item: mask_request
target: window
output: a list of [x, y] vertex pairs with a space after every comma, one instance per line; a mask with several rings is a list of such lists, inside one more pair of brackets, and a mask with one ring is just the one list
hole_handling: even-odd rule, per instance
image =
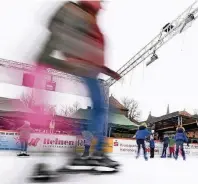
[[28, 87], [34, 87], [35, 76], [29, 73], [24, 73], [23, 76], [23, 84], [21, 85]]

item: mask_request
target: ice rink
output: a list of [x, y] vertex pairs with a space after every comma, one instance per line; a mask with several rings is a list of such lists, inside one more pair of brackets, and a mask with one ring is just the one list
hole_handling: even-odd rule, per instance
[[[65, 184], [66, 183], [71, 184], [75, 183], [76, 184], [168, 184], [166, 183], [173, 184], [173, 183], [182, 184], [197, 183], [198, 162], [198, 158], [188, 158], [184, 162], [181, 157], [176, 161], [173, 159], [164, 159], [156, 158], [152, 160], [146, 161], [142, 158], [136, 160], [134, 156], [128, 155], [113, 155], [113, 158], [117, 160], [122, 164], [121, 171], [118, 173], [110, 175], [101, 175], [81, 174], [73, 175], [75, 174], [65, 175], [64, 176], [63, 180], [55, 183]], [[44, 157], [33, 155], [28, 158], [20, 158], [16, 157], [17, 153], [5, 152], [0, 151], [0, 184], [23, 184], [30, 183], [26, 178], [31, 171], [34, 164], [40, 161], [51, 162], [52, 167], [56, 168], [65, 162], [64, 158], [57, 155]]]

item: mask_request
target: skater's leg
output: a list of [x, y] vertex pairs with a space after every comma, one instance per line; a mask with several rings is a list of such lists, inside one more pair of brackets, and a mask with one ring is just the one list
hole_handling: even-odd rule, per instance
[[140, 153], [140, 147], [141, 149], [140, 145], [141, 147], [140, 140], [137, 140], [137, 144], [138, 148], [137, 153], [137, 157], [139, 157]]
[[147, 159], [147, 154], [146, 150], [145, 141], [143, 140], [141, 140], [142, 147], [143, 149], [144, 157], [147, 161], [148, 157]]
[[167, 157], [171, 158], [172, 156], [172, 150], [170, 146], [169, 149], [169, 156]]
[[97, 152], [101, 152], [103, 151], [104, 139], [103, 130], [104, 132], [105, 115], [106, 111], [105, 110], [105, 106], [104, 95], [102, 91], [98, 80], [97, 79], [85, 78], [84, 79], [86, 84], [88, 88], [89, 92], [92, 102], [93, 108], [91, 112], [91, 117], [92, 121], [90, 125], [89, 123], [88, 129], [90, 132], [94, 132], [96, 137], [97, 137], [97, 143], [95, 149]]
[[24, 153], [25, 151], [25, 144], [24, 140], [21, 140], [21, 153]]
[[91, 111], [91, 122], [92, 123], [88, 124], [88, 131], [89, 131], [96, 135], [95, 136], [97, 139], [97, 143], [95, 147], [95, 151], [90, 159], [91, 161], [92, 159], [96, 161], [98, 166], [99, 165], [102, 164], [104, 167], [104, 165], [107, 167], [116, 167], [120, 165], [115, 161], [111, 160], [108, 156], [104, 154], [104, 139], [105, 141], [104, 132], [104, 125], [106, 120], [106, 116], [107, 110], [104, 108], [106, 108], [105, 97], [103, 90], [101, 86], [102, 84], [95, 78], [89, 78], [85, 77], [84, 80], [86, 85], [87, 85], [89, 93], [92, 103], [93, 108]]
[[176, 147], [175, 158], [177, 159], [178, 158], [179, 148], [180, 145], [179, 142], [176, 142]]
[[166, 156], [168, 145], [165, 145], [164, 156], [165, 158]]
[[151, 158], [155, 158], [154, 157], [155, 148], [151, 148]]
[[89, 155], [90, 146], [89, 145], [85, 145], [83, 156], [84, 157], [90, 156]]
[[184, 149], [183, 144], [183, 142], [180, 142], [180, 147], [183, 159], [185, 160], [186, 158]]
[[165, 153], [165, 145], [163, 145], [163, 149], [161, 157], [164, 157]]
[[25, 142], [24, 140], [24, 152], [27, 153], [28, 143], [27, 139]]

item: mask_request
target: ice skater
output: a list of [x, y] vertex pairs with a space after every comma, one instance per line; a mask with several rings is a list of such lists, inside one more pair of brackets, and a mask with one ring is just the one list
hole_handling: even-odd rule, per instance
[[178, 159], [179, 149], [181, 150], [181, 155], [182, 153], [183, 160], [186, 160], [186, 157], [184, 149], [184, 143], [187, 143], [187, 146], [189, 146], [188, 143], [188, 139], [185, 132], [185, 130], [180, 124], [176, 130], [175, 140], [176, 142], [176, 148], [175, 157], [176, 161]]
[[[105, 42], [104, 37], [97, 23], [97, 16], [101, 8], [101, 2], [98, 0], [92, 1], [86, 0], [84, 1], [79, 1], [76, 3], [70, 1], [65, 3], [55, 14], [52, 18], [48, 27], [51, 34], [48, 40], [38, 58], [38, 66], [44, 66], [81, 77], [87, 87], [92, 103], [92, 108], [90, 116], [91, 120], [88, 125], [88, 131], [95, 132], [97, 143], [94, 151], [91, 157], [87, 160], [83, 159], [77, 155], [73, 157], [70, 163], [70, 168], [74, 165], [75, 167], [79, 165], [86, 165], [90, 166], [90, 162], [95, 169], [98, 166], [109, 167], [114, 168], [120, 165], [104, 153], [103, 149], [105, 142], [104, 127], [106, 119], [106, 115], [107, 111], [105, 107], [106, 102], [105, 99], [105, 95], [101, 87], [101, 83], [97, 78], [100, 73], [103, 73], [112, 77], [117, 80], [120, 80], [120, 75], [106, 67], [104, 58], [105, 52]], [[53, 51], [59, 51], [63, 57], [58, 59], [53, 57], [52, 56]]]
[[175, 136], [174, 135], [170, 137], [169, 142], [169, 156], [167, 157], [172, 158], [172, 155], [174, 158], [175, 154], [175, 139], [174, 138]]
[[140, 153], [141, 145], [143, 150], [145, 160], [148, 160], [146, 149], [145, 142], [146, 138], [148, 138], [151, 134], [152, 133], [148, 131], [146, 123], [143, 123], [139, 128], [139, 129], [136, 133], [135, 137], [136, 137], [137, 146], [138, 146], [137, 154], [136, 158], [139, 158], [140, 154]]
[[88, 131], [87, 126], [86, 124], [84, 127], [84, 130], [82, 131], [82, 135], [85, 140], [84, 151], [83, 155], [81, 156], [84, 158], [88, 158], [90, 155], [90, 149], [92, 141], [94, 136], [93, 136], [92, 132]]
[[28, 141], [30, 137], [30, 134], [35, 131], [30, 127], [30, 122], [28, 121], [24, 121], [24, 125], [16, 130], [19, 132], [19, 138], [21, 146], [21, 152], [17, 155], [20, 156], [29, 156], [28, 152], [27, 154], [28, 145]]
[[153, 133], [150, 137], [150, 158], [154, 158], [155, 150], [155, 145], [154, 136]]
[[164, 135], [163, 144], [163, 149], [162, 153], [161, 158], [166, 158], [167, 154], [167, 149], [169, 145], [169, 136], [168, 135]]

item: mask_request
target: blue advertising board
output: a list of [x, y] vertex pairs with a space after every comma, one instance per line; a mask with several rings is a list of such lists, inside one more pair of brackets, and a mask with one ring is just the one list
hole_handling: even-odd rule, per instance
[[0, 149], [3, 150], [19, 150], [20, 148], [20, 143], [18, 135], [17, 135], [14, 133], [4, 132], [6, 133], [1, 132], [0, 135]]

